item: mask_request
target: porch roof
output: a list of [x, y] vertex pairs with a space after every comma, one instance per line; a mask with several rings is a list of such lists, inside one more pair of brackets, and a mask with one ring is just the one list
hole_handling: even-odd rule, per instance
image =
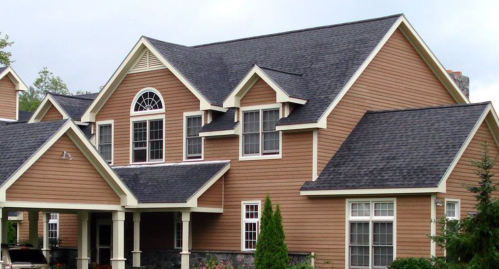
[[133, 193], [140, 203], [186, 203], [197, 194], [213, 180], [217, 181], [219, 177], [223, 176], [222, 172], [230, 166], [229, 161], [221, 161], [217, 162], [207, 162], [184, 164], [169, 164], [155, 165], [133, 166], [117, 167], [113, 168], [116, 173]]

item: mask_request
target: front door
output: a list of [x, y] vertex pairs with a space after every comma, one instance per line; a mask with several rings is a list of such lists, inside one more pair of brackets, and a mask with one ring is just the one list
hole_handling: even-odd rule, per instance
[[98, 223], [97, 226], [97, 262], [102, 268], [106, 268], [106, 266], [110, 266], [110, 262], [112, 250], [112, 227], [110, 223]]

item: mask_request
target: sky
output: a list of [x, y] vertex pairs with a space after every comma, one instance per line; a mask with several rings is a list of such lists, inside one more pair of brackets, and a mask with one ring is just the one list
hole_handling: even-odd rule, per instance
[[14, 1], [0, 0], [3, 12], [0, 17], [0, 32], [9, 36], [14, 45], [8, 49], [13, 55], [13, 67], [27, 85], [32, 85], [42, 67], [46, 67], [62, 79], [73, 93], [79, 90], [97, 92], [108, 80], [142, 35], [182, 45], [194, 45], [352, 21], [404, 13], [408, 19], [445, 68], [463, 72], [471, 81], [471, 101], [475, 102], [491, 100], [499, 109], [499, 15], [499, 0], [479, 1], [441, 0], [435, 1], [367, 0], [349, 1], [331, 0], [327, 1], [311, 0], [304, 1], [284, 0], [192, 0], [185, 1], [153, 0], [132, 1], [128, 0], [113, 1], [91, 0], [80, 1], [34, 0]]

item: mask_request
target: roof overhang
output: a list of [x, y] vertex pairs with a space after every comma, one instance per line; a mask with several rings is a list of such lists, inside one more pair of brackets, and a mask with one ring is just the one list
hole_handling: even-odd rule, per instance
[[211, 131], [199, 132], [199, 136], [204, 137], [208, 137], [212, 138], [217, 137], [236, 136], [240, 134], [241, 132], [241, 124], [237, 124], [234, 128], [229, 130]]
[[440, 192], [438, 187], [433, 188], [397, 188], [375, 189], [357, 189], [335, 190], [312, 190], [300, 191], [300, 195], [305, 196], [314, 196], [318, 197], [331, 196], [341, 196], [364, 195], [379, 195], [402, 194], [423, 194], [436, 193]]
[[[136, 205], [138, 202], [133, 194], [103, 159], [77, 125], [69, 119], [59, 130], [36, 151], [29, 159], [0, 186], [0, 206], [20, 208], [27, 206], [33, 206], [30, 208], [41, 208], [45, 203], [33, 203], [25, 202], [26, 206], [21, 205], [23, 202], [16, 202], [6, 201], [6, 193], [8, 188], [13, 184], [53, 145], [65, 134], [70, 138], [115, 192], [120, 196], [121, 202], [121, 206]], [[61, 207], [76, 208], [78, 204], [60, 204], [56, 202], [47, 204], [45, 208], [57, 208]], [[88, 207], [91, 205], [80, 205], [80, 207]], [[101, 207], [110, 207], [110, 205], [102, 205]], [[99, 207], [94, 206], [97, 210]]]
[[18, 91], [27, 91], [28, 88], [25, 83], [24, 83], [13, 69], [11, 66], [7, 67], [0, 73], [0, 80], [4, 77], [6, 76], [10, 78], [11, 80], [15, 85], [15, 89]]
[[298, 98], [292, 97], [265, 73], [259, 66], [255, 64], [254, 66], [232, 91], [230, 95], [225, 99], [223, 106], [225, 108], [236, 107], [240, 107], [240, 101], [246, 94], [259, 78], [263, 79], [276, 93], [276, 101], [279, 103], [283, 103], [288, 102], [302, 105], [306, 104], [307, 100]]
[[334, 109], [340, 102], [368, 66], [383, 47], [392, 35], [399, 28], [405, 36], [437, 77], [455, 100], [458, 103], [471, 103], [459, 88], [455, 82], [446, 71], [446, 70], [416, 31], [408, 21], [403, 14], [401, 15], [362, 64], [344, 86], [329, 106], [316, 123], [300, 124], [277, 126], [277, 130], [285, 131], [286, 130], [327, 128], [327, 118]]
[[46, 114], [52, 105], [53, 106], [54, 106], [63, 117], [63, 119], [67, 119], [71, 118], [69, 116], [62, 107], [53, 96], [49, 93], [48, 93], [33, 114], [28, 122], [29, 123], [33, 123], [40, 122]]
[[156, 57], [160, 60], [162, 64], [174, 74], [189, 90], [192, 93], [200, 100], [200, 110], [215, 110], [225, 112], [226, 109], [213, 105], [188, 81], [186, 77], [182, 74], [160, 53], [154, 47], [145, 37], [141, 37], [139, 40], [100, 92], [98, 96], [83, 115], [81, 121], [84, 122], [95, 122], [95, 118], [97, 114], [126, 76], [130, 69], [143, 53], [146, 48]]

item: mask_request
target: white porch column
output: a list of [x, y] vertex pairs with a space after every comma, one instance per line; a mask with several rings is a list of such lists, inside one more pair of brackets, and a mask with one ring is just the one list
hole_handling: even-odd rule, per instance
[[39, 215], [39, 211], [29, 211], [29, 243], [33, 245], [36, 249], [38, 246], [38, 225]]
[[190, 227], [190, 223], [191, 213], [187, 211], [186, 212], [182, 212], [182, 225], [183, 223], [182, 232], [182, 244], [181, 261], [181, 269], [189, 269], [190, 257], [189, 247], [189, 243], [190, 239], [189, 240], [190, 233], [189, 229]]
[[47, 260], [49, 261], [50, 252], [49, 237], [49, 229], [50, 213], [44, 212], [43, 213], [43, 246], [42, 251]]
[[[0, 221], [3, 221], [4, 218], [7, 218], [8, 220], [8, 214], [3, 214], [3, 208], [0, 208]], [[0, 228], [0, 242], [3, 242], [4, 238], [3, 240], [3, 225], [1, 225]], [[1, 256], [3, 255], [0, 255], [0, 265], [3, 269], [3, 261]]]
[[124, 230], [125, 212], [121, 211], [115, 211], [112, 213], [113, 229], [113, 246], [111, 262], [112, 269], [125, 269], [125, 263], [126, 259], [124, 257], [124, 238], [125, 234]]
[[89, 259], [90, 261], [88, 249], [89, 243], [88, 237], [89, 233], [88, 229], [89, 227], [89, 213], [86, 211], [81, 211], [77, 213], [78, 219], [78, 250], [77, 265], [77, 269], [88, 269]]
[[140, 229], [141, 213], [139, 212], [135, 212], [133, 213], [134, 233], [134, 244], [132, 253], [133, 257], [133, 267], [140, 267], [141, 265], [141, 261], [140, 240]]

